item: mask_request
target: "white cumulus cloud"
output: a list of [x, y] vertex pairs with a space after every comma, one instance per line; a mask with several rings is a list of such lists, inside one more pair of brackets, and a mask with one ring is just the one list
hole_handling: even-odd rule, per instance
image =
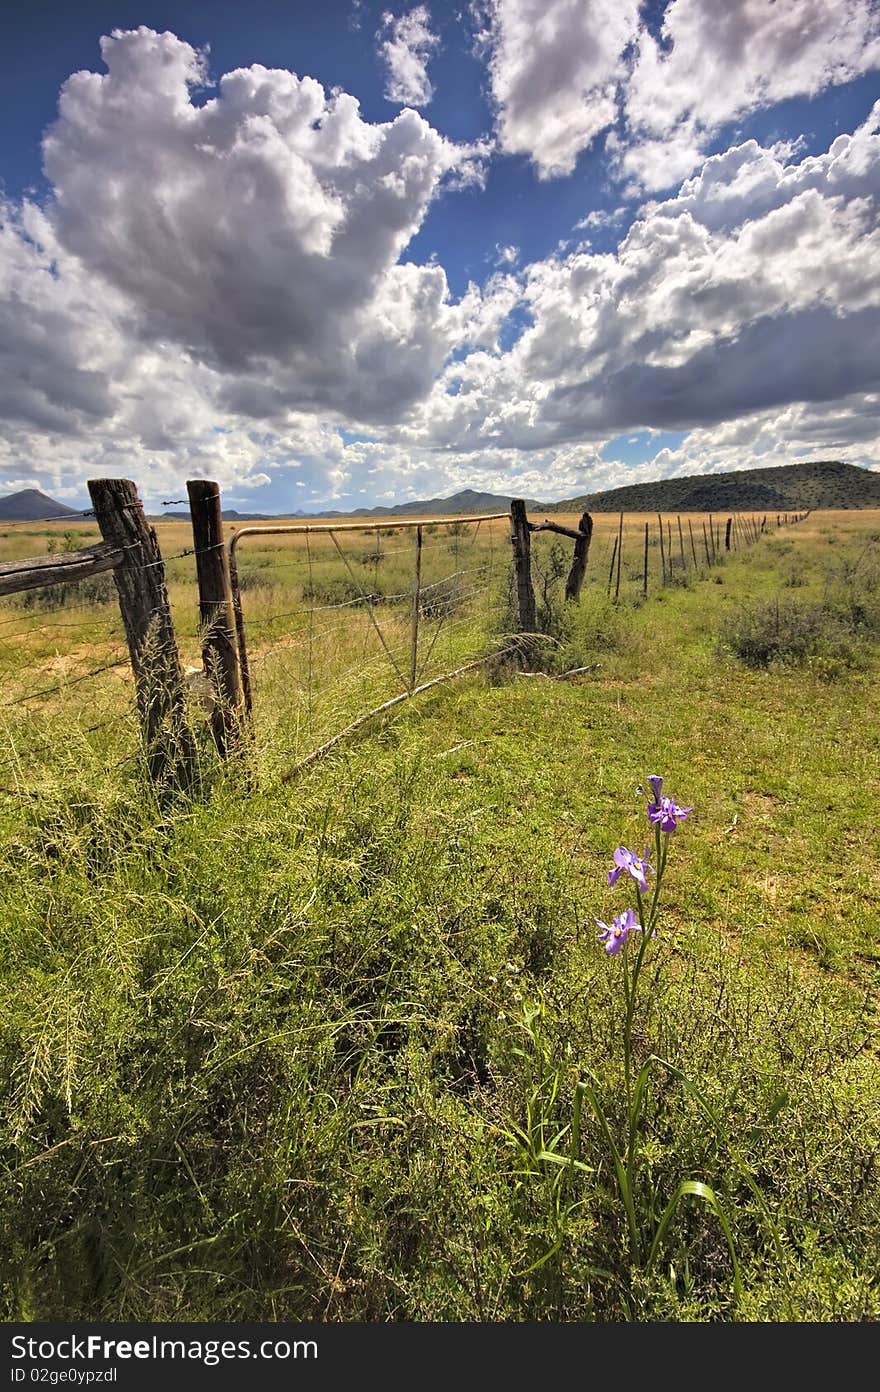
[[448, 366], [432, 396], [416, 410], [409, 428], [414, 439], [452, 449], [508, 448], [541, 450], [575, 441], [588, 442], [640, 428], [686, 431], [801, 406], [822, 412], [839, 400], [869, 399], [880, 390], [880, 102], [869, 120], [853, 134], [838, 137], [826, 153], [794, 164], [752, 142], [714, 158], [673, 198], [647, 207], [614, 252], [595, 254], [584, 248], [531, 264], [519, 277], [520, 295], [511, 311], [527, 324], [509, 351], [480, 346], [469, 356]]
[[380, 42], [379, 53], [387, 68], [385, 95], [388, 100], [402, 105], [420, 107], [429, 104], [433, 95], [433, 89], [427, 73], [428, 62], [439, 45], [439, 38], [430, 28], [431, 17], [427, 6], [419, 5], [397, 18], [388, 11], [382, 16], [383, 32], [389, 35]]
[[727, 125], [789, 98], [808, 98], [880, 67], [880, 11], [875, 0], [669, 0], [656, 32], [635, 0], [474, 0], [479, 13], [485, 14], [484, 41], [500, 146], [506, 153], [528, 155], [541, 179], [571, 174], [579, 154], [606, 132], [617, 173], [629, 191], [672, 189], [700, 165], [713, 138]]
[[533, 160], [541, 179], [570, 174], [580, 153], [616, 119], [618, 84], [624, 75], [623, 54], [638, 32], [638, 0], [525, 0], [489, 0], [487, 11], [488, 28], [483, 35], [488, 45], [491, 90], [496, 109], [498, 137], [501, 149], [508, 154], [524, 154]]
[[626, 88], [625, 107], [628, 135], [620, 160], [623, 172], [633, 176], [642, 187], [660, 189], [676, 184], [696, 167], [711, 137], [726, 124], [791, 97], [810, 97], [880, 66], [880, 11], [871, 0], [704, 0], [672, 0], [666, 9], [659, 38], [641, 27], [634, 66]]
[[167, 343], [227, 377], [230, 409], [264, 417], [288, 410], [331, 409], [347, 419], [392, 419], [429, 387], [457, 333], [458, 316], [449, 301], [443, 268], [400, 264], [400, 257], [448, 174], [455, 173], [475, 152], [448, 142], [414, 111], [406, 109], [388, 124], [364, 122], [355, 99], [342, 92], [329, 96], [315, 79], [256, 66], [224, 74], [213, 97], [194, 105], [191, 89], [206, 82], [203, 57], [180, 39], [141, 28], [102, 40], [107, 75], [78, 72], [63, 86], [57, 120], [44, 138], [44, 167], [55, 191], [50, 214], [62, 247], [102, 282], [127, 298], [133, 332], [142, 343]]

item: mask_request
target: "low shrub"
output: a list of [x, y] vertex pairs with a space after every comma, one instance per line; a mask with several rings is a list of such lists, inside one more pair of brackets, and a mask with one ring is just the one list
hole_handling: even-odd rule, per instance
[[739, 610], [727, 619], [722, 629], [721, 644], [749, 668], [766, 669], [774, 665], [811, 666], [821, 675], [834, 675], [839, 670], [863, 666], [866, 655], [856, 630], [844, 611], [832, 608], [826, 603], [775, 600]]

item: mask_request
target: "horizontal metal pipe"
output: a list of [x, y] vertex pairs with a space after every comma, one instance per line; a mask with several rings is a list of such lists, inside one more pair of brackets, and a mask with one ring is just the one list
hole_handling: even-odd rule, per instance
[[375, 532], [379, 530], [400, 530], [431, 525], [447, 525], [455, 523], [472, 524], [494, 520], [508, 519], [508, 513], [478, 516], [425, 517], [402, 520], [377, 520], [351, 523], [287, 524], [276, 526], [248, 526], [236, 531], [231, 538], [230, 551], [234, 551], [242, 537], [257, 535], [325, 533], [349, 531]]

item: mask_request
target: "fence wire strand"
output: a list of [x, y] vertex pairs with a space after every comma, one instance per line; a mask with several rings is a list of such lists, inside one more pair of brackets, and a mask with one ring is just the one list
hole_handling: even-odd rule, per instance
[[[494, 526], [474, 519], [466, 524], [421, 524], [423, 539], [420, 566], [424, 579], [402, 587], [401, 556], [414, 568], [420, 553], [411, 540], [399, 546], [383, 546], [380, 524], [340, 534], [331, 526], [321, 533], [325, 543], [317, 549], [309, 532], [305, 530], [299, 555], [291, 556], [280, 549], [266, 562], [266, 534], [259, 534], [261, 564], [256, 573], [267, 573], [252, 603], [245, 588], [246, 629], [258, 636], [248, 661], [263, 692], [264, 709], [275, 708], [277, 717], [297, 742], [321, 740], [360, 711], [424, 683], [425, 679], [486, 650], [505, 604], [495, 596], [496, 570]], [[273, 599], [275, 571], [300, 572], [302, 579], [289, 581], [294, 602], [267, 613], [260, 589]], [[399, 582], [392, 587], [383, 582], [383, 572]], [[239, 563], [243, 576], [251, 573], [245, 559]], [[346, 584], [357, 593], [344, 594]]]

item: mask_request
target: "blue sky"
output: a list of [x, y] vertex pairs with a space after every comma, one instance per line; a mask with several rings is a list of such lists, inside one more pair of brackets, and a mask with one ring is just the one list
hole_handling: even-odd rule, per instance
[[478, 488], [551, 500], [648, 478], [833, 457], [880, 468], [880, 230], [880, 14], [874, 0], [473, 0], [462, 5], [341, 3], [34, 3], [5, 15], [1, 73], [7, 116], [0, 126], [0, 492], [36, 485], [64, 501], [82, 501], [89, 476], [132, 476], [149, 503], [179, 496], [186, 477], [218, 477], [230, 506], [273, 511], [352, 507]]

